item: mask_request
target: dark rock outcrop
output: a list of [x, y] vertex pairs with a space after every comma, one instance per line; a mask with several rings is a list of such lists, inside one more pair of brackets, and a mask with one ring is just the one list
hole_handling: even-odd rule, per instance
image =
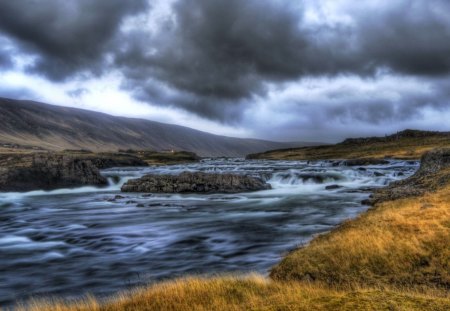
[[82, 159], [68, 155], [51, 153], [37, 153], [35, 154], [13, 155], [2, 155], [0, 160], [1, 164], [0, 171], [0, 191], [28, 191], [40, 189], [48, 190], [60, 188], [75, 187], [86, 185], [106, 185], [107, 181], [100, 173], [98, 169], [90, 160]]
[[362, 158], [360, 159], [352, 159], [346, 160], [342, 162], [342, 165], [347, 166], [358, 166], [377, 165], [384, 165], [389, 164], [389, 161], [383, 159], [369, 158]]
[[124, 192], [138, 192], [161, 193], [235, 193], [271, 189], [270, 185], [258, 178], [240, 175], [230, 174], [215, 174], [196, 172], [184, 172], [179, 175], [146, 175], [141, 178], [128, 181], [121, 189]]
[[422, 195], [427, 192], [434, 191], [450, 183], [450, 148], [444, 149], [437, 149], [427, 153], [422, 156], [420, 168], [418, 170], [414, 175], [404, 180], [392, 183], [387, 187], [375, 191], [366, 203], [374, 204], [387, 201], [417, 196]]
[[110, 153], [112, 154], [94, 154], [85, 158], [89, 160], [99, 169], [103, 169], [115, 167], [126, 167], [145, 166], [149, 166], [146, 162], [136, 156], [125, 154], [116, 154]]
[[334, 185], [330, 185], [325, 187], [326, 190], [334, 190], [338, 189], [343, 188], [343, 186], [335, 184]]

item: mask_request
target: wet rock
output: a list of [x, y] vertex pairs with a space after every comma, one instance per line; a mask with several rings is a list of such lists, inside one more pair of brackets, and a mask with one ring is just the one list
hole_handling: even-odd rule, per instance
[[247, 176], [231, 174], [218, 174], [195, 172], [184, 172], [179, 175], [147, 175], [137, 179], [130, 180], [122, 186], [122, 192], [140, 192], [163, 193], [234, 193], [271, 189], [270, 185], [258, 178]]
[[374, 176], [379, 177], [385, 176], [385, 174], [378, 172], [375, 171], [374, 174]]
[[[115, 167], [131, 167], [148, 166], [148, 164], [136, 156], [127, 154], [102, 153], [100, 154], [93, 154], [83, 156], [88, 160], [89, 160], [99, 169], [105, 169]], [[119, 179], [116, 183], [120, 180], [120, 176], [112, 176]]]
[[47, 190], [75, 187], [90, 185], [102, 186], [107, 185], [107, 181], [100, 173], [97, 167], [91, 161], [64, 154], [52, 153], [34, 153], [36, 154], [12, 155], [1, 155], [0, 182], [0, 191], [28, 191], [40, 189]]
[[106, 201], [111, 202], [116, 202], [118, 200], [123, 199], [126, 197], [119, 195], [115, 195], [117, 196], [112, 197], [114, 198], [110, 198]]
[[336, 185], [328, 185], [330, 186], [326, 186], [325, 189], [328, 190], [333, 190], [342, 188], [344, 186]]
[[343, 161], [343, 165], [346, 166], [358, 166], [377, 165], [384, 165], [389, 164], [389, 161], [388, 161], [384, 159], [366, 158], [363, 158], [361, 159], [351, 159]]
[[120, 182], [120, 176], [115, 175], [113, 176], [108, 177], [111, 178], [112, 181], [116, 184]]

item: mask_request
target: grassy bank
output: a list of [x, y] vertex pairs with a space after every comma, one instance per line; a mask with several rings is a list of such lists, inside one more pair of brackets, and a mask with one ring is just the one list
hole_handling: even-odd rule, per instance
[[100, 303], [92, 297], [75, 303], [53, 302], [36, 302], [21, 310], [83, 311], [94, 310], [114, 311], [123, 310], [162, 310], [185, 311], [196, 310], [200, 311], [231, 310], [355, 310], [447, 310], [450, 305], [450, 297], [438, 291], [430, 291], [426, 293], [411, 292], [395, 290], [367, 289], [361, 289], [344, 290], [332, 289], [315, 284], [310, 284], [295, 282], [276, 282], [257, 275], [244, 278], [223, 277], [210, 279], [192, 278], [158, 284], [150, 287], [121, 294], [104, 303]]
[[335, 159], [377, 158], [384, 158], [386, 157], [400, 159], [418, 159], [426, 152], [436, 148], [450, 147], [450, 133], [430, 132], [407, 130], [390, 136], [353, 139], [348, 139], [339, 144], [330, 145], [307, 147], [275, 150], [249, 155], [248, 158], [253, 159], [293, 160], [312, 160]]

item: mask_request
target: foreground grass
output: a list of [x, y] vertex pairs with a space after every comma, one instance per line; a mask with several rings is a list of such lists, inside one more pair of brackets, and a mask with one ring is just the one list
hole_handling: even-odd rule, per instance
[[75, 303], [53, 302], [35, 302], [19, 310], [39, 311], [43, 310], [62, 311], [73, 311], [102, 310], [106, 311], [129, 310], [175, 310], [179, 311], [196, 310], [202, 311], [225, 310], [447, 310], [450, 306], [450, 297], [437, 293], [423, 294], [391, 290], [357, 289], [347, 291], [331, 289], [317, 285], [294, 282], [287, 283], [271, 281], [263, 277], [254, 275], [245, 278], [223, 277], [209, 279], [195, 278], [190, 278], [159, 284], [119, 295], [108, 301], [100, 303], [92, 297]]

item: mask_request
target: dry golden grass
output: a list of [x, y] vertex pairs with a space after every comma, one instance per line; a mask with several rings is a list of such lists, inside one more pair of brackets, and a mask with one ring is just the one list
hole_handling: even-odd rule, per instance
[[429, 193], [420, 197], [386, 202], [375, 207], [355, 220], [346, 222], [337, 229], [313, 240], [307, 247], [294, 251], [272, 270], [271, 275], [276, 280], [313, 280], [335, 285], [350, 285], [359, 284], [367, 286], [392, 285], [407, 287], [433, 286], [446, 289], [450, 288], [450, 186], [446, 186], [435, 193]]
[[196, 310], [200, 311], [231, 310], [355, 310], [448, 310], [450, 303], [450, 297], [430, 293], [426, 295], [412, 292], [403, 292], [392, 290], [360, 289], [344, 291], [334, 290], [317, 285], [294, 282], [287, 283], [271, 281], [261, 276], [254, 275], [245, 278], [227, 277], [221, 277], [209, 279], [199, 278], [189, 278], [155, 285], [148, 288], [122, 294], [102, 303], [91, 297], [81, 301], [71, 303], [57, 302], [35, 302], [18, 310], [43, 311], [85, 311], [89, 310], [100, 311], [139, 310], [166, 310], [181, 311]]

